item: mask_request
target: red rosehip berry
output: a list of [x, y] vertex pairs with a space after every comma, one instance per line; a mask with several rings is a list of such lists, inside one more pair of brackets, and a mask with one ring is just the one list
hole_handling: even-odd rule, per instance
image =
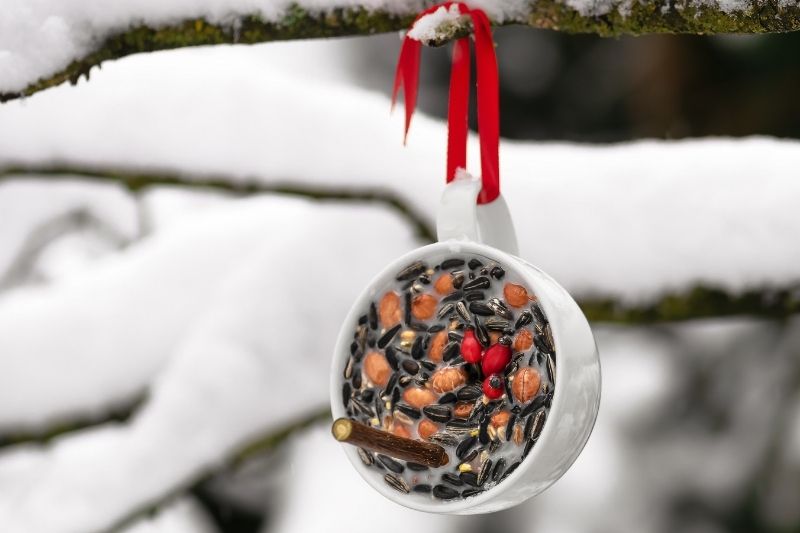
[[504, 388], [503, 381], [498, 374], [494, 374], [487, 377], [482, 384], [483, 393], [490, 399], [498, 399], [504, 394]]
[[465, 333], [461, 344], [460, 351], [461, 355], [466, 362], [475, 364], [481, 361], [481, 347], [472, 329], [468, 329]]
[[482, 371], [485, 376], [502, 372], [511, 359], [512, 352], [509, 345], [501, 343], [497, 343], [490, 346], [483, 355], [482, 362]]

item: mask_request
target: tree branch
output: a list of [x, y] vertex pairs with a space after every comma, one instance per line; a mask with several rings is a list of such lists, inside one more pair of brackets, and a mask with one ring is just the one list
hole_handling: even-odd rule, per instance
[[[0, 92], [0, 102], [27, 96], [68, 81], [74, 84], [84, 75], [88, 78], [91, 68], [106, 61], [140, 53], [203, 45], [244, 43], [249, 44], [282, 40], [373, 34], [406, 29], [414, 18], [417, 2], [409, 2], [406, 12], [391, 13], [359, 7], [334, 7], [318, 12], [311, 12], [295, 4], [288, 8], [281, 19], [274, 21], [266, 20], [256, 14], [242, 14], [225, 24], [209, 22], [203, 18], [190, 18], [174, 23], [156, 26], [137, 25], [121, 30], [107, 30], [96, 35], [94, 48], [57, 71], [32, 82], [22, 90]], [[708, 34], [713, 33], [761, 33], [794, 31], [800, 29], [800, 4], [783, 0], [747, 0], [742, 9], [724, 11], [716, 1], [684, 0], [614, 0], [601, 7], [591, 5], [591, 14], [581, 13], [561, 0], [530, 0], [526, 10], [503, 18], [501, 25], [521, 24], [533, 27], [576, 33], [593, 33], [603, 36], [616, 36], [625, 34], [668, 33]], [[465, 20], [460, 24], [446, 23], [438, 36], [427, 44], [438, 45], [470, 33], [469, 23]]]

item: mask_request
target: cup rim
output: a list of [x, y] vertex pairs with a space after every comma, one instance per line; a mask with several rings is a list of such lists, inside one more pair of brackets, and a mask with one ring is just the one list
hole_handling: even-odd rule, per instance
[[[432, 243], [412, 250], [395, 259], [371, 279], [355, 300], [342, 324], [333, 355], [330, 388], [331, 408], [333, 419], [346, 416], [339, 392], [343, 382], [341, 370], [349, 354], [352, 329], [350, 325], [355, 324], [370, 296], [372, 289], [382, 283], [389, 274], [397, 271], [415, 260], [440, 251], [449, 251], [453, 253], [475, 253], [493, 258], [505, 266], [511, 264], [515, 270], [538, 295], [539, 282], [526, 271], [531, 267], [541, 274], [547, 276], [544, 272], [520, 258], [488, 245], [467, 240], [450, 240]], [[516, 484], [535, 463], [542, 447], [535, 446], [511, 475], [495, 486], [477, 495], [457, 500], [418, 500], [395, 491], [383, 483], [381, 477], [376, 475], [363, 464], [354, 446], [342, 444], [342, 448], [353, 466], [362, 478], [382, 495], [405, 507], [420, 511], [445, 514], [460, 514], [492, 501], [513, 488]], [[556, 424], [548, 422], [558, 417], [562, 403], [560, 390], [564, 388], [555, 385], [550, 411], [538, 441], [548, 442], [551, 430]], [[539, 304], [549, 320], [555, 310], [551, 309], [549, 301], [539, 300]], [[561, 344], [557, 335], [552, 338], [557, 355], [561, 350]], [[560, 368], [559, 380], [567, 379]]]

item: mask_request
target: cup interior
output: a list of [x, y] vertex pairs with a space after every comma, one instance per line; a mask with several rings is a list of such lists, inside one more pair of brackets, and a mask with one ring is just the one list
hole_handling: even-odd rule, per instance
[[[478, 412], [480, 404], [494, 409], [493, 413], [506, 412], [515, 419], [509, 431], [508, 424], [495, 426], [493, 417], [483, 416], [473, 449], [479, 449], [478, 456], [466, 461], [471, 451], [459, 457], [456, 448], [467, 437], [460, 427], [454, 432], [459, 442], [450, 446], [451, 463], [439, 470], [415, 471], [405, 465], [401, 473], [392, 462], [385, 464], [373, 454], [367, 459], [355, 446], [343, 445], [348, 458], [364, 479], [379, 492], [404, 506], [423, 511], [442, 513], [486, 512], [514, 505], [553, 482], [570, 465], [561, 459], [560, 472], [549, 471], [537, 480], [530, 479], [542, 447], [552, 447], [563, 443], [550, 444], [549, 420], [559, 418], [560, 383], [569, 379], [569, 365], [562, 365], [559, 344], [559, 327], [551, 322], [551, 316], [563, 302], [553, 302], [553, 282], [538, 270], [517, 258], [493, 248], [472, 242], [448, 241], [417, 249], [396, 260], [370, 282], [354, 304], [343, 325], [334, 354], [331, 387], [331, 402], [334, 418], [346, 417], [412, 438], [420, 438], [423, 421], [433, 422], [439, 433], [451, 433], [448, 428], [455, 423], [455, 407], [469, 400], [440, 404], [441, 397], [450, 392], [460, 395], [461, 388], [472, 387], [463, 397], [473, 398], [476, 381], [488, 378], [480, 372], [451, 391], [444, 391], [451, 384], [435, 381], [439, 370], [468, 364], [460, 353], [448, 361], [437, 362], [435, 367], [424, 370], [421, 364], [430, 358], [431, 339], [452, 315], [464, 326], [471, 323], [454, 310], [440, 318], [425, 319], [431, 312], [423, 305], [410, 318], [404, 308], [405, 292], [411, 292], [411, 303], [432, 301], [415, 297], [431, 293], [436, 300], [433, 310], [435, 318], [449, 303], [463, 302], [472, 319], [485, 326], [489, 318], [495, 319], [493, 326], [497, 327], [504, 317], [496, 314], [487, 317], [487, 310], [474, 302], [486, 305], [492, 297], [498, 297], [510, 313], [510, 322], [516, 324], [524, 313], [533, 315], [532, 321], [500, 333], [511, 338], [512, 357], [517, 364], [509, 375], [503, 370], [502, 399], [487, 398], [481, 385], [481, 396], [474, 399], [473, 409]], [[495, 480], [490, 477], [479, 487], [470, 487], [476, 467], [485, 466], [488, 459], [495, 467], [502, 458], [506, 469], [516, 464], [512, 472]], [[440, 276], [464, 273], [460, 297], [445, 301], [458, 291], [440, 294], [435, 290]], [[416, 485], [443, 486], [468, 495], [449, 499], [437, 498], [428, 493], [414, 492]], [[437, 401], [428, 405], [410, 404], [405, 392], [408, 388], [433, 390]], [[386, 346], [397, 346], [388, 366], [378, 365], [383, 372], [367, 374], [367, 356], [384, 363]], [[506, 301], [504, 289], [508, 283], [527, 289], [529, 299], [519, 306], [521, 300]], [[397, 292], [400, 304], [399, 317], [380, 305], [386, 292]], [[399, 319], [400, 328], [389, 342], [381, 347], [381, 341], [393, 319]], [[493, 284], [486, 289], [463, 290], [469, 283], [488, 277]], [[419, 360], [412, 355], [419, 337], [428, 338], [428, 345]], [[465, 480], [460, 487], [440, 481], [446, 472]], [[540, 386], [530, 398], [531, 379], [517, 377], [539, 373]], [[523, 328], [533, 332], [532, 346], [516, 340]], [[355, 391], [373, 390], [368, 402], [351, 400]], [[470, 328], [447, 332], [448, 345]], [[431, 409], [430, 405], [444, 405], [451, 408], [452, 418], [448, 420], [441, 408]], [[385, 383], [395, 375], [405, 380], [405, 389], [396, 383]], [[397, 489], [397, 477], [402, 480], [411, 492], [407, 494]], [[373, 337], [359, 345], [359, 331], [365, 331]], [[483, 291], [483, 297], [466, 300], [463, 295]], [[499, 342], [495, 331], [489, 330], [492, 335], [488, 348]], [[457, 465], [469, 464], [472, 472], [459, 472]], [[490, 426], [495, 428], [488, 444], [483, 444]], [[482, 262], [483, 267], [469, 268], [472, 258]], [[491, 272], [496, 265], [504, 271], [499, 278]], [[502, 442], [492, 451], [494, 439]], [[422, 291], [413, 293], [415, 282]], [[369, 356], [376, 351], [382, 358]], [[421, 262], [423, 267], [408, 268]], [[353, 376], [360, 372], [360, 377], [354, 382]], [[429, 421], [428, 411], [436, 416]], [[574, 455], [583, 447], [584, 438]], [[466, 428], [473, 427], [467, 418]], [[465, 264], [451, 266], [461, 260]], [[386, 475], [394, 477], [387, 483]]]

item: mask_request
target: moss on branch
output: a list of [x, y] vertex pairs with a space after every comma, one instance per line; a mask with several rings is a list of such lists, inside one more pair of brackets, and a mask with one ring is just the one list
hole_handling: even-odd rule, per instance
[[[373, 34], [406, 29], [416, 13], [390, 13], [359, 7], [336, 8], [321, 12], [310, 12], [294, 4], [279, 21], [268, 21], [256, 14], [244, 15], [225, 23], [212, 23], [200, 17], [155, 27], [140, 24], [99, 36], [93, 50], [53, 73], [31, 83], [20, 91], [0, 92], [0, 102], [27, 96], [68, 81], [74, 84], [83, 76], [88, 77], [91, 69], [105, 61], [140, 53], [203, 45], [230, 44], [251, 44], [271, 41]], [[527, 15], [521, 18], [504, 20], [502, 24], [516, 24], [574, 33], [595, 33], [603, 36], [636, 35], [651, 33], [689, 33], [693, 34], [786, 32], [800, 29], [800, 3], [781, 0], [751, 0], [749, 9], [725, 12], [715, 5], [701, 3], [696, 0], [634, 0], [631, 5], [620, 8], [622, 0], [615, 0], [615, 7], [595, 15], [583, 15], [560, 0], [531, 0]], [[470, 32], [469, 21], [464, 18], [462, 27], [450, 24], [442, 30], [442, 35], [428, 44], [439, 45]]]

